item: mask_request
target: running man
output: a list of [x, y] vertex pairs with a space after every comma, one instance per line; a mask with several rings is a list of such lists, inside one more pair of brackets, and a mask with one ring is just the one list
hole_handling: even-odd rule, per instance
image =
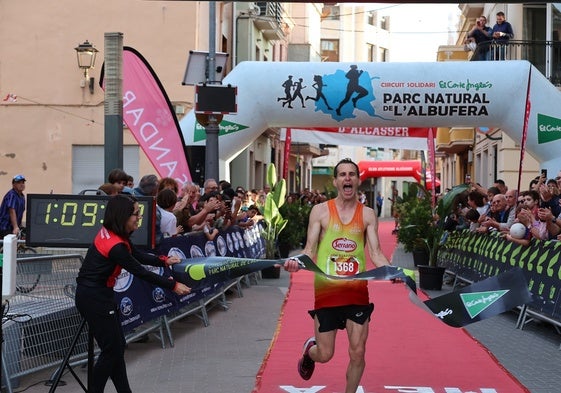
[[289, 104], [289, 108], [292, 108], [291, 104], [292, 100], [292, 90], [294, 83], [292, 79], [293, 77], [292, 75], [288, 75], [288, 79], [283, 82], [282, 86], [284, 89], [285, 97], [279, 97], [277, 98], [277, 102], [283, 100], [283, 108], [287, 103]]
[[364, 87], [360, 86], [359, 79], [363, 72], [363, 70], [357, 70], [357, 65], [351, 65], [349, 70], [345, 76], [349, 80], [347, 86], [346, 93], [344, 99], [340, 103], [336, 111], [337, 115], [340, 116], [341, 114], [341, 109], [351, 98], [354, 93], [358, 94], [352, 98], [353, 107], [357, 108], [356, 107], [357, 101], [363, 97], [367, 96], [368, 92]]
[[302, 108], [305, 108], [304, 99], [301, 92], [302, 90], [308, 86], [303, 86], [303, 78], [299, 78], [297, 82], [294, 82], [294, 92], [292, 96], [292, 101], [296, 101], [296, 98], [300, 98], [301, 102]]
[[[353, 275], [366, 270], [365, 255], [366, 250], [377, 267], [390, 264], [381, 251], [378, 235], [378, 221], [374, 210], [358, 202], [357, 192], [360, 182], [358, 165], [349, 159], [344, 159], [335, 166], [333, 183], [338, 193], [338, 197], [314, 206], [310, 214], [306, 245], [302, 253], [314, 258], [319, 268], [330, 275]], [[349, 362], [346, 374], [346, 386], [345, 393], [356, 393], [365, 367], [365, 350], [368, 334], [370, 317], [374, 307], [369, 298], [367, 282], [363, 280], [350, 281], [331, 280], [316, 274], [314, 283], [315, 295], [314, 310], [308, 311], [314, 320], [315, 336], [305, 341], [302, 359], [298, 361], [298, 372], [303, 379], [310, 380], [315, 367], [315, 362], [326, 363], [334, 356], [337, 329], [346, 330], [349, 342]], [[297, 259], [288, 259], [284, 265], [286, 271], [295, 272], [300, 268]]]

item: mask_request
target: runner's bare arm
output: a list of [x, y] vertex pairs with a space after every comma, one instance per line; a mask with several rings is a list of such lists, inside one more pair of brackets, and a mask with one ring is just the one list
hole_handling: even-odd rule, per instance
[[[320, 203], [322, 204], [315, 205], [310, 212], [309, 221], [307, 232], [307, 239], [306, 244], [302, 252], [314, 260], [316, 253], [320, 235], [322, 231], [322, 219], [327, 213], [327, 203]], [[292, 272], [296, 271], [300, 268], [297, 259], [290, 259], [284, 262], [284, 266], [285, 270]]]
[[366, 230], [366, 247], [371, 259], [377, 268], [384, 265], [390, 265], [390, 263], [386, 257], [382, 252], [379, 239], [378, 232], [378, 222], [377, 217], [373, 209], [369, 208], [365, 208], [363, 211], [363, 219], [365, 224]]

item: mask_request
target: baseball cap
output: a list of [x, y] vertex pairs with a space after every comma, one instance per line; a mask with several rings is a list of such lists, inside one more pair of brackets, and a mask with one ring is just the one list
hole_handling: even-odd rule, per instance
[[26, 180], [26, 179], [23, 174], [19, 174], [13, 177], [13, 182], [27, 181]]

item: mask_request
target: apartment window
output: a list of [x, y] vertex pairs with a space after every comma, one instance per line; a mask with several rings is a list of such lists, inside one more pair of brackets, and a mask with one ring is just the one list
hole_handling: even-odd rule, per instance
[[376, 61], [376, 46], [372, 44], [367, 44], [368, 50], [368, 61], [372, 62]]
[[556, 41], [560, 41], [561, 35], [561, 3], [551, 3], [551, 15], [550, 17], [552, 21], [552, 31], [551, 40]]
[[[104, 146], [94, 145], [72, 145], [72, 193], [76, 194], [84, 190], [96, 190], [101, 184], [105, 183], [104, 174]], [[123, 146], [123, 170], [128, 174], [133, 176], [135, 184], [138, 184], [140, 177], [145, 174], [139, 175], [139, 146]]]
[[548, 5], [552, 8], [550, 14], [552, 32], [551, 35], [551, 40], [557, 42], [553, 44], [551, 58], [551, 71], [550, 78], [551, 82], [557, 86], [561, 86], [561, 46], [559, 43], [561, 40], [561, 3], [552, 3]]
[[[547, 22], [545, 5], [535, 4], [537, 5], [528, 5], [524, 7], [524, 18], [523, 39], [531, 41], [543, 41], [548, 39], [546, 29]], [[542, 44], [540, 45], [529, 45], [525, 51], [526, 51], [522, 58], [529, 61], [542, 73], [547, 77], [549, 76], [547, 68], [546, 46]]]
[[389, 50], [386, 48], [380, 48], [380, 54], [379, 61], [382, 62], [388, 62], [389, 60]]
[[339, 6], [331, 5], [327, 5], [323, 7], [322, 12], [322, 16], [323, 20], [339, 20], [340, 18], [340, 8]]
[[367, 23], [372, 26], [374, 26], [376, 25], [376, 21], [375, 16], [376, 18], [376, 13], [373, 11], [369, 11], [367, 14]]
[[385, 16], [380, 19], [380, 28], [384, 30], [389, 30], [389, 16]]
[[496, 179], [499, 177], [498, 170], [498, 147], [495, 143], [495, 145], [493, 145], [493, 169], [492, 167], [493, 173], [493, 177], [492, 181], [494, 182], [494, 179]]
[[335, 39], [321, 39], [321, 56], [323, 61], [327, 61], [338, 62], [339, 60], [339, 40]]

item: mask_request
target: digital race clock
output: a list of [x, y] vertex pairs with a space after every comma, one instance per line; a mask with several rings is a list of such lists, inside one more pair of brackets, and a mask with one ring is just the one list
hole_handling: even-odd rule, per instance
[[[26, 215], [26, 244], [32, 246], [85, 248], [90, 246], [103, 223], [105, 208], [110, 196], [84, 195], [40, 194], [28, 194], [27, 198]], [[142, 216], [139, 222], [139, 227], [131, 237], [131, 241], [136, 245], [150, 248], [154, 248], [155, 199], [151, 197], [138, 197], [139, 209]]]

